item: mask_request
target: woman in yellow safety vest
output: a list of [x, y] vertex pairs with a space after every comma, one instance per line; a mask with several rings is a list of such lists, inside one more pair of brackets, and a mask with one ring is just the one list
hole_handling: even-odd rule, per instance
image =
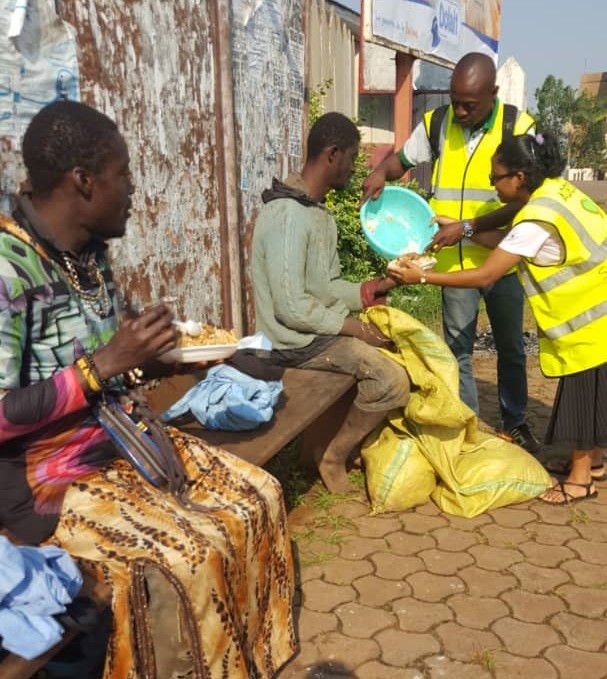
[[510, 136], [502, 142], [492, 158], [490, 179], [503, 203], [519, 201], [524, 204], [506, 235], [494, 232], [475, 236], [476, 241], [495, 249], [479, 268], [449, 273], [425, 271], [407, 260], [389, 265], [391, 275], [402, 283], [424, 283], [453, 287], [482, 287], [492, 284], [515, 265], [538, 326], [540, 367], [546, 376], [560, 378], [545, 443], [565, 443], [573, 447], [571, 464], [565, 481], [556, 481], [553, 487], [539, 497], [546, 502], [565, 505], [597, 496], [594, 482], [605, 477], [603, 454], [607, 446], [607, 270], [607, 215], [585, 194], [560, 176], [565, 164], [560, 153], [557, 139], [552, 134]]

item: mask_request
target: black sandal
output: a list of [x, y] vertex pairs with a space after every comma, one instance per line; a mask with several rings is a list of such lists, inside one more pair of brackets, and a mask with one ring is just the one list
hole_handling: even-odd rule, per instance
[[[595, 490], [591, 490], [593, 487], [594, 479], [592, 481], [586, 484], [575, 483], [568, 481], [557, 481], [550, 490], [554, 490], [560, 492], [562, 496], [562, 501], [555, 501], [546, 499], [541, 496], [538, 499], [548, 504], [561, 506], [562, 505], [568, 506], [581, 501], [591, 499], [598, 496], [598, 492]], [[580, 496], [573, 496], [564, 489], [566, 485], [580, 487], [585, 489], [585, 494]]]

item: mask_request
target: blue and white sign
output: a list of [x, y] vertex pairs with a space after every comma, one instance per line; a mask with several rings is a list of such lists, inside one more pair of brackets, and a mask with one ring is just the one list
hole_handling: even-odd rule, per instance
[[439, 45], [441, 40], [457, 45], [459, 43], [462, 21], [461, 8], [459, 3], [452, 0], [439, 0], [437, 4], [435, 18], [437, 26], [438, 43]]
[[501, 0], [364, 0], [364, 39], [402, 52], [411, 53], [418, 57], [446, 65], [455, 64], [466, 53], [475, 51], [487, 54], [497, 61], [501, 8]]

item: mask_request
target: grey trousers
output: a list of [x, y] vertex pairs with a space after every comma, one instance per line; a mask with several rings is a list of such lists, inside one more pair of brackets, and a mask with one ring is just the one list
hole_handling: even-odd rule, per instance
[[304, 361], [298, 367], [310, 369], [329, 371], [352, 375], [357, 381], [357, 395], [354, 403], [360, 410], [373, 412], [386, 411], [396, 408], [402, 408], [407, 403], [410, 390], [410, 381], [406, 370], [375, 348], [356, 338], [343, 336], [339, 336], [315, 356]]

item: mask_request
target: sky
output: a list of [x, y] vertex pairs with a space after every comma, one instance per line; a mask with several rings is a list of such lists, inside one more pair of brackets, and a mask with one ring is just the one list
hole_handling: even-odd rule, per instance
[[[541, 86], [548, 74], [562, 79], [564, 84], [578, 90], [581, 74], [588, 72], [607, 72], [607, 0], [502, 0], [502, 15], [498, 67], [510, 56], [514, 56], [527, 75], [527, 95], [529, 104], [533, 109], [535, 90]], [[359, 12], [360, 0], [335, 0], [341, 4]]]
[[502, 14], [498, 66], [512, 55], [526, 72], [528, 103], [534, 107], [534, 91], [541, 86], [548, 75], [552, 75], [577, 90], [582, 73], [607, 72], [607, 0], [502, 0]]

